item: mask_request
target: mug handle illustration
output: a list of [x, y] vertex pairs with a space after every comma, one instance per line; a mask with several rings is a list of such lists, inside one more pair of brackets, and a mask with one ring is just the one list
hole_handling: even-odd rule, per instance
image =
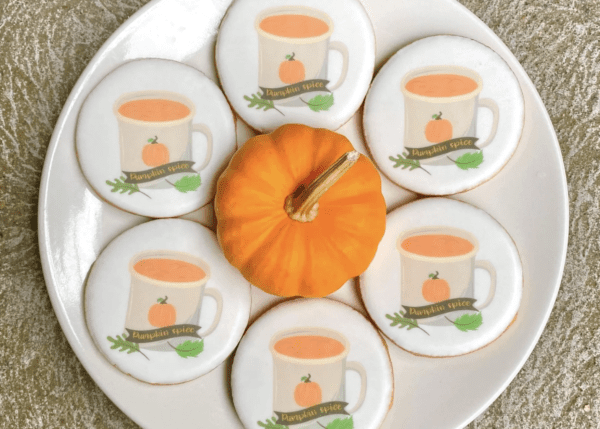
[[205, 168], [209, 163], [211, 159], [212, 155], [213, 139], [212, 134], [209, 128], [204, 124], [192, 124], [192, 132], [199, 132], [205, 135], [207, 139], [207, 148], [205, 160], [201, 166], [193, 169], [198, 172], [199, 172]]
[[497, 103], [491, 99], [487, 98], [479, 99], [479, 107], [487, 108], [491, 110], [493, 115], [493, 122], [491, 130], [489, 135], [485, 142], [476, 145], [481, 149], [489, 144], [494, 138], [496, 134], [498, 126], [499, 114], [499, 109]]
[[361, 380], [361, 389], [356, 405], [351, 409], [347, 411], [350, 415], [357, 411], [360, 408], [364, 401], [366, 394], [366, 388], [367, 376], [366, 371], [360, 363], [356, 362], [347, 362], [346, 367], [347, 370], [353, 370], [357, 372], [360, 376]]
[[337, 51], [341, 53], [343, 58], [343, 63], [342, 67], [341, 74], [338, 80], [333, 86], [329, 88], [330, 92], [340, 87], [344, 81], [347, 75], [348, 70], [348, 66], [349, 54], [347, 47], [344, 43], [338, 41], [334, 41], [329, 43], [329, 49]]
[[481, 305], [477, 305], [477, 309], [480, 310], [488, 306], [494, 298], [496, 285], [496, 271], [493, 265], [489, 261], [485, 260], [475, 261], [475, 269], [480, 268], [485, 270], [489, 273], [491, 281], [490, 285], [490, 289], [487, 297], [485, 301]]
[[213, 322], [206, 332], [201, 333], [203, 337], [205, 337], [212, 333], [216, 328], [221, 318], [223, 301], [221, 293], [216, 289], [208, 288], [210, 289], [205, 289], [204, 296], [209, 296], [216, 300], [217, 306], [216, 314], [215, 314]]

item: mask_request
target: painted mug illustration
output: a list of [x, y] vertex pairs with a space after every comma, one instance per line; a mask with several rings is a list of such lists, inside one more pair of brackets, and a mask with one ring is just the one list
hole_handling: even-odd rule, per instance
[[[491, 262], [484, 260], [476, 260], [476, 255], [479, 249], [479, 243], [475, 236], [469, 232], [458, 228], [442, 226], [433, 226], [413, 229], [402, 233], [397, 240], [397, 248], [400, 254], [401, 274], [401, 308], [404, 308], [404, 317], [417, 320], [422, 324], [444, 324], [444, 315], [451, 312], [479, 311], [488, 306], [494, 299], [496, 284], [496, 271]], [[474, 271], [481, 268], [489, 273], [490, 285], [486, 298], [480, 301], [475, 298]]]
[[[127, 341], [138, 344], [140, 348], [152, 350], [171, 351], [184, 342], [191, 339], [202, 339], [209, 335], [217, 328], [222, 312], [222, 294], [216, 289], [205, 287], [210, 278], [210, 268], [205, 261], [188, 253], [168, 250], [149, 250], [137, 254], [130, 260], [129, 269], [131, 276], [131, 284], [125, 328], [128, 334]], [[198, 325], [204, 296], [208, 296], [216, 301], [217, 309], [214, 319], [210, 327], [202, 332]]]
[[[113, 112], [118, 121], [121, 169], [125, 177], [124, 182], [142, 186], [156, 184], [159, 179], [165, 179], [169, 176], [182, 173], [199, 173], [209, 164], [212, 154], [212, 134], [207, 125], [192, 122], [196, 112], [195, 106], [191, 100], [183, 95], [169, 91], [149, 90], [123, 94], [114, 103]], [[200, 162], [196, 163], [192, 148], [193, 141], [192, 136], [196, 131], [206, 136], [206, 148]]]
[[[468, 68], [456, 66], [437, 65], [412, 70], [401, 79], [401, 88], [404, 98], [405, 123], [404, 144], [408, 159], [418, 160], [422, 163], [451, 164], [456, 161], [449, 159], [448, 154], [457, 151], [456, 156], [469, 150], [480, 150], [492, 142], [496, 134], [499, 117], [498, 103], [491, 99], [478, 97], [483, 88], [483, 80], [477, 72]], [[480, 141], [477, 135], [477, 117], [479, 108], [488, 108], [493, 113], [493, 122], [485, 141]]]
[[[303, 106], [307, 104], [314, 110], [326, 110], [330, 107], [320, 109], [303, 99], [300, 95], [310, 92], [318, 92], [328, 94], [341, 86], [347, 76], [349, 56], [347, 46], [342, 42], [330, 40], [334, 27], [331, 17], [325, 13], [313, 8], [298, 6], [286, 6], [265, 9], [256, 17], [255, 26], [259, 39], [259, 57], [258, 84], [262, 91], [261, 99], [271, 100], [276, 104], [288, 104], [292, 106]], [[340, 75], [334, 85], [329, 85], [328, 67], [330, 50], [338, 51], [342, 56], [343, 62]]]
[[[312, 327], [290, 329], [276, 333], [268, 344], [273, 357], [273, 409], [277, 419], [277, 424], [298, 428], [321, 428], [329, 422], [351, 414], [360, 408], [364, 401], [366, 392], [367, 375], [363, 366], [357, 362], [346, 362], [350, 349], [350, 343], [344, 335], [331, 329]], [[360, 390], [357, 401], [350, 409], [346, 410], [346, 374], [348, 370], [356, 371], [360, 376]]]

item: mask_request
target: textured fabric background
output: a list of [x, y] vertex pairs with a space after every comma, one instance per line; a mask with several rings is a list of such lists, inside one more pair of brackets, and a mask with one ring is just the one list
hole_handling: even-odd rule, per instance
[[[88, 62], [108, 36], [147, 0], [0, 0], [0, 428], [133, 428], [137, 426], [109, 401], [87, 374], [68, 345], [52, 309], [42, 275], [37, 242], [37, 202], [42, 166], [51, 134], [67, 96]], [[567, 172], [570, 200], [570, 238], [564, 278], [551, 319], [531, 357], [510, 386], [469, 428], [600, 428], [600, 296], [598, 285], [600, 264], [599, 211], [600, 153], [600, 111], [598, 74], [600, 70], [600, 4], [595, 0], [459, 0], [495, 31], [521, 62], [540, 93], [557, 132]]]

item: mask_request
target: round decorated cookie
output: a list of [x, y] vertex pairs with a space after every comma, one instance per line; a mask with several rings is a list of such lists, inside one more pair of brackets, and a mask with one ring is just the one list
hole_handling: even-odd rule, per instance
[[523, 283], [522, 266], [516, 246], [504, 228], [483, 210], [462, 202], [443, 198], [431, 198], [414, 202], [395, 210], [388, 215], [386, 233], [370, 266], [360, 277], [360, 288], [367, 311], [384, 334], [400, 347], [412, 353], [432, 357], [444, 357], [462, 355], [484, 347], [502, 335], [515, 318], [521, 301]]
[[461, 192], [480, 185], [500, 171], [514, 153], [521, 135], [524, 119], [524, 101], [518, 80], [504, 60], [491, 49], [473, 40], [457, 36], [435, 36], [419, 40], [401, 49], [388, 61], [375, 78], [366, 100], [364, 112], [364, 133], [373, 158], [382, 172], [398, 185], [415, 192], [430, 195], [443, 195]]
[[143, 59], [125, 63], [107, 75], [90, 93], [82, 105], [78, 119], [76, 134], [77, 155], [84, 175], [94, 190], [105, 200], [122, 209], [136, 214], [153, 217], [173, 217], [193, 211], [208, 203], [214, 196], [216, 181], [236, 148], [236, 135], [233, 115], [225, 98], [216, 84], [192, 67], [172, 61], [159, 59]]
[[248, 323], [251, 303], [249, 285], [234, 267], [229, 265], [220, 250], [214, 233], [201, 225], [191, 221], [176, 219], [150, 221], [130, 229], [113, 240], [102, 253], [92, 267], [85, 290], [85, 315], [89, 331], [98, 348], [110, 362], [121, 371], [139, 380], [154, 384], [175, 384], [191, 380], [208, 373], [224, 361], [236, 347]]
[[369, 321], [351, 307], [328, 299], [297, 299], [280, 304], [263, 315], [251, 326], [239, 345], [233, 363], [231, 380], [234, 405], [245, 428], [252, 429], [323, 429], [378, 429], [389, 410], [392, 399], [393, 387], [392, 367], [385, 342]]
[[271, 131], [284, 123], [298, 123], [320, 128], [335, 130], [348, 121], [361, 105], [372, 78], [375, 54], [375, 37], [368, 15], [358, 0], [331, 1], [309, 0], [237, 0], [231, 7], [221, 25], [216, 46], [216, 64], [223, 89], [235, 111], [252, 127], [263, 132]]

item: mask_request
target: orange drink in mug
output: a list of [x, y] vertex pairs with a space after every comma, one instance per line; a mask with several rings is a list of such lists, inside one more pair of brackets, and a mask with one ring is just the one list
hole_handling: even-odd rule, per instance
[[[280, 89], [285, 86], [315, 79], [328, 80], [328, 73], [329, 51], [334, 50], [341, 53], [343, 62], [340, 74], [334, 84], [327, 86], [327, 91], [332, 91], [341, 86], [347, 75], [349, 54], [346, 45], [338, 41], [329, 41], [334, 28], [334, 24], [330, 16], [323, 12], [313, 8], [298, 6], [284, 6], [263, 10], [257, 17], [255, 21], [255, 28], [259, 37], [259, 61], [258, 86], [264, 89]], [[291, 96], [283, 99], [275, 98], [273, 102], [283, 104], [299, 98]]]
[[[149, 90], [128, 93], [124, 94], [116, 100], [113, 106], [113, 112], [117, 119], [119, 130], [119, 135], [121, 170], [130, 178], [144, 177], [144, 172], [168, 164], [180, 161], [189, 161], [193, 166], [184, 171], [198, 173], [209, 164], [212, 154], [212, 133], [206, 124], [192, 123], [197, 110], [192, 101], [183, 95], [169, 91]], [[192, 135], [196, 131], [206, 136], [206, 147], [197, 163], [192, 151]], [[141, 178], [134, 181], [141, 186], [145, 186], [159, 176], [148, 174], [147, 179]]]
[[[493, 141], [498, 127], [499, 111], [497, 103], [489, 98], [478, 98], [483, 88], [483, 80], [477, 72], [468, 68], [456, 66], [439, 65], [420, 68], [408, 72], [401, 80], [400, 88], [404, 98], [404, 148], [412, 155], [412, 149], [424, 149], [451, 139], [466, 138], [477, 139], [476, 146], [470, 149], [482, 149]], [[493, 121], [485, 140], [479, 140], [477, 133], [478, 108], [487, 108], [493, 113]], [[435, 163], [448, 164], [453, 161], [448, 160], [444, 151], [439, 151], [440, 155], [423, 158], [419, 158], [421, 163]]]
[[[350, 344], [346, 337], [340, 333], [327, 328], [308, 327], [290, 329], [276, 333], [272, 338], [269, 347], [274, 361], [273, 370], [273, 411], [288, 426], [296, 428], [320, 428], [315, 419], [321, 423], [340, 418], [340, 414], [326, 414], [319, 417], [319, 411], [302, 414], [300, 411], [323, 404], [329, 404], [330, 408], [338, 408], [341, 414], [351, 414], [360, 408], [365, 398], [367, 377], [364, 367], [359, 362], [346, 362], [350, 349]], [[358, 399], [348, 410], [344, 409], [346, 397], [346, 373], [349, 370], [355, 371], [360, 375], [361, 383]], [[306, 419], [306, 414], [316, 414], [313, 419]]]
[[[196, 332], [204, 338], [215, 330], [220, 320], [222, 309], [222, 294], [216, 289], [205, 287], [210, 277], [210, 266], [200, 258], [187, 253], [169, 250], [150, 250], [137, 253], [129, 262], [129, 271], [131, 275], [131, 286], [125, 324], [125, 330], [149, 335], [152, 331], [177, 325], [198, 325], [204, 296], [208, 296], [216, 301], [217, 310], [212, 323], [207, 329]], [[157, 341], [140, 342], [140, 347], [153, 350], [171, 351], [171, 347], [157, 336]]]
[[[397, 248], [400, 254], [401, 274], [401, 306], [416, 307], [422, 307], [456, 298], [466, 298], [475, 299], [474, 270], [481, 269], [487, 271], [490, 277], [490, 288], [484, 300], [474, 302], [474, 307], [478, 310], [485, 308], [491, 303], [495, 295], [496, 279], [496, 272], [494, 266], [489, 261], [476, 259], [476, 255], [479, 249], [479, 243], [473, 234], [462, 229], [444, 226], [432, 226], [412, 229], [401, 234], [397, 240]], [[440, 316], [434, 316], [419, 323], [430, 323]]]

